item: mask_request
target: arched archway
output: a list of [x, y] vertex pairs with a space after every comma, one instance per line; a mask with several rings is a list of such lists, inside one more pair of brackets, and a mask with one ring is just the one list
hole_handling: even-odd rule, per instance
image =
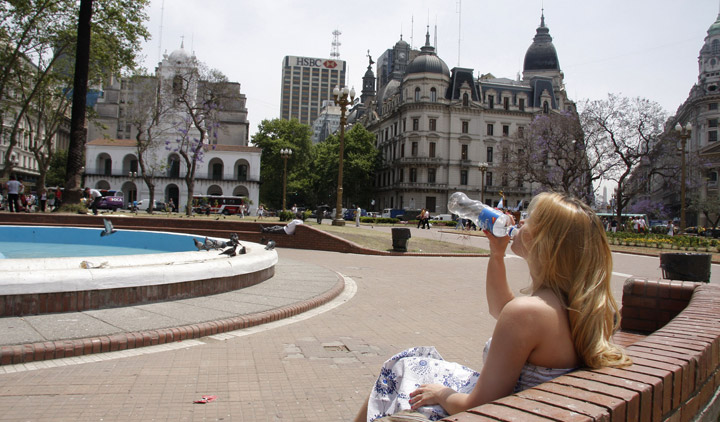
[[249, 192], [247, 188], [245, 186], [239, 185], [234, 188], [233, 192], [233, 196], [247, 197], [249, 196]]
[[211, 185], [207, 190], [207, 195], [223, 195], [223, 192], [221, 187], [217, 185]]
[[223, 180], [224, 165], [223, 161], [219, 158], [213, 158], [208, 164], [208, 178], [212, 180]]
[[170, 211], [177, 212], [180, 201], [179, 200], [179, 193], [180, 191], [178, 186], [174, 184], [168, 184], [165, 189], [165, 196], [167, 199], [168, 204], [172, 204], [172, 209]]
[[248, 161], [244, 159], [240, 159], [235, 162], [234, 167], [234, 179], [238, 181], [247, 181], [250, 170], [250, 166]]

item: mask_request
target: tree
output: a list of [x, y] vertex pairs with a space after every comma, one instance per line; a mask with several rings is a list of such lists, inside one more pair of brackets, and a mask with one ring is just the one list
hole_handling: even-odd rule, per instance
[[[355, 124], [351, 129], [345, 132], [344, 156], [343, 199], [346, 204], [357, 204], [368, 209], [374, 194], [374, 187], [375, 175], [381, 163], [380, 151], [375, 147], [375, 135], [368, 131], [360, 124]], [[334, 134], [315, 146], [315, 157], [312, 174], [316, 176], [314, 189], [322, 195], [328, 194], [325, 198], [331, 198], [336, 195], [339, 160], [339, 134]]]
[[[86, 11], [91, 1], [59, 0], [17, 0], [0, 4], [0, 121], [11, 122], [7, 127], [0, 126], [0, 135], [6, 142], [7, 148], [3, 165], [3, 178], [12, 170], [11, 152], [17, 145], [21, 123], [27, 121], [28, 116], [41, 108], [49, 89], [53, 88], [64, 93], [71, 92], [74, 69], [71, 64], [76, 52], [79, 9], [83, 6]], [[135, 53], [140, 50], [140, 42], [150, 36], [143, 23], [148, 19], [143, 9], [149, 4], [149, 0], [141, 0], [130, 2], [122, 0], [103, 0], [94, 3], [91, 23], [92, 43], [89, 47], [87, 78], [81, 78], [81, 86], [98, 83], [109, 74], [119, 74], [121, 69], [135, 67]], [[73, 144], [69, 159], [74, 183], [79, 183], [79, 169], [84, 166], [84, 137]], [[80, 37], [86, 41], [90, 40], [90, 34]], [[85, 13], [85, 19], [90, 23], [90, 13]], [[65, 106], [59, 102], [55, 102], [59, 109]], [[45, 108], [45, 116], [51, 116], [49, 110]], [[54, 79], [55, 86], [51, 88], [50, 79]]]
[[158, 80], [154, 77], [139, 73], [130, 77], [130, 82], [135, 88], [133, 97], [129, 99], [126, 109], [126, 119], [136, 130], [136, 154], [138, 159], [139, 173], [149, 190], [149, 202], [148, 213], [152, 213], [155, 201], [155, 189], [154, 178], [156, 174], [166, 168], [166, 164], [156, 152], [163, 147], [162, 140], [173, 131], [172, 127], [164, 124], [164, 120], [172, 111], [171, 102], [163, 101], [158, 94], [159, 90]]
[[[666, 113], [659, 104], [643, 98], [629, 98], [609, 93], [607, 100], [584, 101], [580, 118], [587, 145], [599, 145], [603, 151], [612, 152], [604, 156], [601, 173], [605, 179], [617, 182], [616, 204], [617, 221], [621, 221], [622, 210], [636, 194], [643, 191], [645, 185], [641, 179], [638, 183], [628, 183], [632, 173], [654, 152], [654, 146], [658, 145], [663, 137]], [[646, 177], [650, 177], [655, 171], [651, 166]]]
[[188, 202], [186, 206], [186, 215], [192, 215], [195, 178], [198, 164], [202, 163], [205, 151], [209, 148], [214, 149], [218, 135], [220, 114], [234, 98], [232, 86], [220, 71], [209, 69], [192, 58], [190, 65], [176, 72], [171, 83], [164, 83], [160, 99], [169, 109], [170, 121], [177, 134], [175, 142], [166, 141], [166, 149], [178, 153], [182, 158], [185, 164], [186, 172], [184, 178], [188, 192]]
[[526, 130], [517, 134], [513, 141], [514, 150], [504, 171], [516, 171], [516, 178], [521, 178], [528, 182], [540, 185], [540, 190], [558, 190], [580, 198], [589, 203], [592, 201], [592, 183], [602, 175], [598, 167], [608, 153], [595, 145], [586, 143], [577, 114], [567, 111], [537, 114]]
[[296, 199], [307, 204], [314, 200], [314, 192], [308, 189], [312, 182], [317, 176], [310, 168], [313, 157], [312, 145], [311, 141], [312, 131], [308, 125], [302, 124], [296, 119], [288, 120], [275, 119], [271, 120], [263, 120], [258, 127], [258, 131], [253, 137], [252, 141], [253, 145], [262, 149], [261, 162], [261, 177], [260, 202], [279, 209], [282, 205], [283, 161], [279, 151], [284, 148], [289, 148], [293, 150], [292, 156], [288, 161], [287, 183], [289, 192], [297, 192]]

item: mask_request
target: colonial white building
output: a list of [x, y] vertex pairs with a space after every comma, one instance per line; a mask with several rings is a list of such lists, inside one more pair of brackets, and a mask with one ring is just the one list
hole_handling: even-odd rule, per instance
[[[382, 154], [384, 164], [377, 176], [378, 208], [427, 209], [434, 213], [446, 213], [448, 196], [458, 190], [476, 199], [483, 198], [487, 204], [497, 204], [503, 193], [506, 199], [505, 205], [514, 208], [520, 203], [527, 203], [533, 195], [533, 187], [509, 164], [515, 137], [521, 137], [536, 114], [565, 110], [575, 111], [575, 104], [567, 97], [556, 51], [542, 15], [533, 43], [526, 51], [522, 78], [498, 78], [489, 73], [476, 76], [473, 69], [457, 67], [450, 70], [431, 45], [428, 31], [425, 44], [418, 52], [401, 39], [381, 56], [378, 66], [378, 88], [375, 96], [372, 72], [366, 72], [363, 82], [363, 104], [354, 109], [358, 120], [377, 136], [376, 143]], [[488, 163], [483, 170], [478, 163]]]
[[[135, 86], [130, 79], [110, 80], [95, 107], [98, 117], [89, 124], [85, 171], [85, 186], [122, 192], [127, 204], [136, 199], [149, 199], [149, 191], [143, 179], [138, 163], [138, 153], [135, 138], [137, 131], [129, 119], [131, 101], [143, 87]], [[240, 83], [225, 83], [231, 90], [232, 98], [219, 114], [217, 137], [205, 141], [202, 160], [198, 164], [195, 176], [194, 195], [228, 195], [249, 197], [252, 210], [257, 206], [259, 197], [261, 149], [248, 146], [249, 124], [247, 120], [246, 98], [240, 91]], [[187, 172], [185, 162], [173, 147], [178, 136], [178, 130], [165, 130], [159, 139], [144, 156], [146, 164], [150, 160], [149, 172], [155, 185], [155, 199], [166, 203], [171, 199], [181, 209], [189, 200], [184, 178]], [[169, 55], [165, 54], [151, 81], [157, 86], [173, 86], [180, 74], [197, 68], [199, 64], [194, 54], [190, 56], [181, 45], [180, 49], [174, 51]], [[177, 113], [169, 116], [160, 125], [166, 129], [175, 124], [179, 117]], [[206, 82], [199, 79], [190, 85], [196, 95], [200, 95]], [[157, 88], [162, 101], [167, 101], [167, 91]]]

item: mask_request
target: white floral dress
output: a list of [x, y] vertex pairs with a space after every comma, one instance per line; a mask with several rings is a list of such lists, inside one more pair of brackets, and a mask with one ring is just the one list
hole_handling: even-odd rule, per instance
[[[461, 393], [470, 393], [478, 381], [479, 373], [461, 364], [445, 361], [433, 346], [422, 346], [405, 350], [393, 356], [384, 363], [369, 398], [367, 418], [368, 422], [411, 408], [409, 394], [424, 384], [441, 384]], [[518, 392], [572, 371], [577, 368], [560, 369], [539, 367], [526, 362], [514, 391]], [[449, 416], [440, 405], [422, 406], [417, 411], [433, 421]], [[488, 339], [484, 349], [483, 358], [487, 356], [492, 339]]]

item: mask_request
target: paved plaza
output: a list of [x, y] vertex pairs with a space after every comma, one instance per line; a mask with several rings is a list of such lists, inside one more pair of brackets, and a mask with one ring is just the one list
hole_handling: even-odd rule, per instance
[[[416, 345], [434, 345], [445, 358], [480, 370], [483, 343], [492, 335], [494, 321], [488, 314], [483, 285], [487, 258], [374, 256], [287, 249], [280, 249], [276, 276], [260, 285], [237, 292], [171, 304], [167, 303], [111, 310], [11, 319], [0, 322], [5, 344], [16, 344], [50, 336], [73, 336], [80, 330], [135, 329], [245, 313], [255, 312], [314, 297], [342, 280], [346, 289], [332, 302], [297, 316], [244, 330], [175, 343], [132, 350], [18, 365], [0, 366], [0, 421], [190, 421], [213, 420], [240, 421], [350, 421], [369, 392], [382, 362], [397, 351]], [[616, 254], [612, 290], [619, 300], [624, 280], [630, 276], [660, 279], [659, 258]], [[524, 261], [509, 254], [506, 260], [512, 287], [517, 293], [530, 279]], [[412, 229], [413, 236], [443, 237], [445, 241], [470, 242], [475, 246], [487, 246], [484, 238]], [[216, 395], [218, 400], [205, 404], [193, 403], [204, 395]], [[713, 265], [711, 283], [720, 283], [720, 267]]]

